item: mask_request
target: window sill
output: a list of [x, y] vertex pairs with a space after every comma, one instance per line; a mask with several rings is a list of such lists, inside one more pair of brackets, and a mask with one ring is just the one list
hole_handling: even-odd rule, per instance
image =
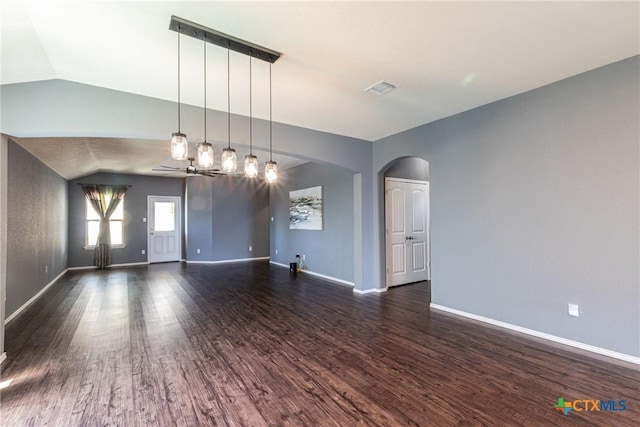
[[[112, 249], [116, 249], [125, 248], [126, 246], [126, 244], [119, 244], [117, 245], [112, 245]], [[95, 248], [95, 245], [86, 245], [85, 247], [84, 245], [84, 250], [88, 250], [87, 251], [96, 249]]]

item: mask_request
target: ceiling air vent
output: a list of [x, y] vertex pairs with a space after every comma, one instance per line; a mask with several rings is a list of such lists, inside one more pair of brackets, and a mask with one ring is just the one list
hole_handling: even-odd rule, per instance
[[370, 86], [363, 91], [369, 92], [375, 95], [380, 96], [385, 94], [399, 87], [399, 85], [382, 80]]

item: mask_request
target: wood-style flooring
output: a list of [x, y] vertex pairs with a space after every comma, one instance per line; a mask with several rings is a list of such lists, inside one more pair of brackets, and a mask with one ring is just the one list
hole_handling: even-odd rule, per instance
[[[6, 327], [6, 360], [2, 365], [0, 382], [11, 383], [0, 391], [0, 426], [373, 426], [530, 425], [541, 426], [584, 425], [640, 426], [640, 392], [638, 367], [623, 363], [611, 363], [520, 335], [429, 309], [429, 290], [426, 283], [395, 288], [383, 294], [353, 295], [352, 289], [302, 274], [293, 277], [287, 269], [262, 262], [219, 265], [165, 264], [100, 271], [70, 272]], [[561, 396], [566, 400], [626, 400], [625, 411], [570, 411], [567, 417], [553, 407]]]

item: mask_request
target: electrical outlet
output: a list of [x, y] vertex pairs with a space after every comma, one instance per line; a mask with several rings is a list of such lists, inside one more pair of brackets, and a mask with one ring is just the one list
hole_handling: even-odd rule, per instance
[[275, 254], [278, 255], [278, 249], [275, 249]]
[[306, 259], [306, 255], [303, 254], [302, 256], [302, 260], [305, 261]]
[[147, 222], [147, 218], [144, 218], [142, 219], [144, 224], [145, 223]]
[[142, 249], [141, 252], [142, 255], [145, 255], [146, 254], [146, 250]]
[[577, 304], [568, 303], [568, 313], [570, 316], [579, 317], [579, 305]]
[[48, 266], [45, 266], [45, 273], [48, 273]]
[[195, 251], [199, 254], [200, 253], [200, 249], [199, 248]]
[[249, 249], [249, 251], [252, 252], [252, 247], [250, 244]]
[[271, 217], [271, 222], [274, 222], [274, 217]]

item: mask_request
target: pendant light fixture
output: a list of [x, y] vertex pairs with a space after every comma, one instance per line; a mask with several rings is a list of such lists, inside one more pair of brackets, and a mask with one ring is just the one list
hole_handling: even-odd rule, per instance
[[198, 144], [197, 151], [197, 157], [199, 166], [203, 168], [209, 168], [213, 167], [214, 161], [214, 153], [212, 144], [207, 142], [207, 104], [206, 100], [207, 78], [207, 46], [206, 35], [204, 38], [204, 106], [204, 139], [202, 143]]
[[228, 112], [227, 118], [228, 130], [228, 148], [223, 149], [221, 157], [221, 168], [223, 172], [232, 173], [236, 171], [237, 167], [237, 160], [236, 151], [230, 147], [230, 120], [231, 122], [230, 110], [230, 57], [229, 59], [230, 50], [227, 45], [227, 90]]
[[250, 154], [245, 156], [244, 165], [244, 173], [247, 178], [253, 178], [257, 177], [258, 173], [259, 165], [257, 157], [252, 153], [252, 137], [253, 133], [252, 130], [253, 126], [252, 109], [252, 56], [250, 51], [249, 56], [249, 74], [250, 82], [249, 113], [250, 127], [249, 125], [250, 135]]
[[[223, 173], [234, 173], [237, 168], [237, 158], [236, 151], [231, 146], [230, 73], [230, 50], [249, 56], [249, 68], [250, 92], [249, 97], [250, 153], [245, 156], [244, 169], [245, 176], [251, 178], [257, 177], [259, 169], [258, 158], [252, 153], [253, 143], [252, 86], [252, 61], [254, 57], [267, 62], [271, 64], [280, 58], [281, 54], [272, 50], [237, 38], [176, 16], [172, 16], [170, 22], [169, 29], [178, 33], [178, 132], [172, 134], [171, 157], [177, 160], [186, 160], [188, 156], [188, 149], [187, 136], [180, 131], [181, 106], [180, 97], [180, 71], [181, 60], [180, 45], [181, 35], [185, 35], [201, 40], [205, 42], [204, 59], [204, 141], [198, 145], [198, 162], [200, 167], [207, 168], [213, 166], [213, 146], [207, 142], [207, 114], [206, 91], [207, 87], [206, 74], [207, 63], [206, 56], [206, 44], [210, 43], [227, 49], [227, 110], [228, 142], [227, 147], [223, 149], [221, 157], [221, 169]], [[270, 128], [269, 133], [270, 159], [265, 166], [265, 177], [268, 182], [274, 182], [277, 178], [277, 165], [272, 158], [272, 123], [271, 100], [271, 66], [269, 70], [270, 110]]]
[[171, 150], [171, 157], [176, 160], [186, 160], [188, 156], [188, 143], [186, 134], [182, 133], [180, 129], [180, 115], [181, 111], [180, 96], [180, 35], [181, 37], [180, 26], [177, 27], [178, 39], [178, 55], [177, 66], [178, 86], [177, 84], [178, 92], [178, 131], [172, 134], [170, 152]]
[[273, 64], [269, 63], [269, 127], [269, 148], [270, 160], [265, 163], [265, 181], [270, 184], [277, 182], [278, 173], [277, 162], [273, 161], [272, 156], [272, 81], [271, 70]]

